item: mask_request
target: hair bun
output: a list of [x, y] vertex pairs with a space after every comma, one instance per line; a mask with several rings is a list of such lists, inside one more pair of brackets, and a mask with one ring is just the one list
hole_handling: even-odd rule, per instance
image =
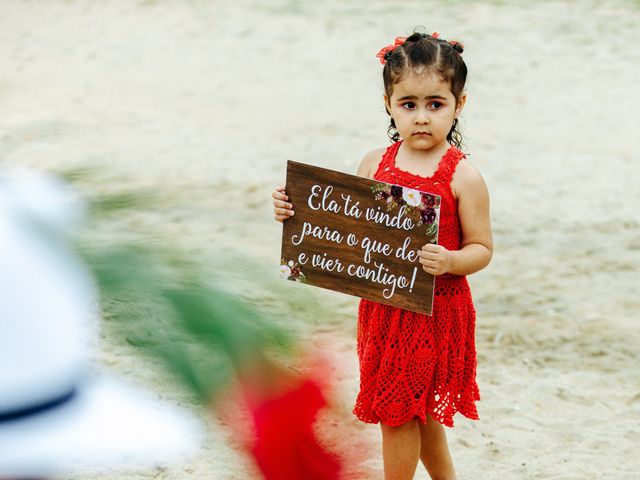
[[455, 50], [461, 54], [462, 54], [464, 50], [464, 46], [462, 43], [455, 41], [450, 41], [449, 43], [451, 44], [454, 49]]
[[429, 37], [429, 35], [425, 33], [419, 32], [414, 31], [408, 38], [407, 36], [407, 41], [412, 42], [417, 42], [422, 39]]

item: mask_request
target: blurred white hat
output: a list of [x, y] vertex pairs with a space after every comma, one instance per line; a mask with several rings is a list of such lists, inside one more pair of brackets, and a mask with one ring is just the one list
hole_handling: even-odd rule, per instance
[[97, 342], [98, 303], [93, 281], [82, 263], [64, 242], [64, 234], [81, 215], [81, 204], [67, 186], [49, 177], [20, 171], [0, 175], [0, 477], [34, 477], [98, 467], [149, 466], [180, 458], [196, 449], [201, 439], [201, 427], [192, 415], [159, 401], [151, 395], [115, 379], [91, 374], [89, 360]]

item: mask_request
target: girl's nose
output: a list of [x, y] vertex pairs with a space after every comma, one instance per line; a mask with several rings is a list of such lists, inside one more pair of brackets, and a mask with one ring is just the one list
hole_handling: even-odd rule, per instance
[[429, 119], [428, 112], [425, 110], [420, 109], [416, 112], [415, 123], [418, 124], [427, 124], [429, 123]]

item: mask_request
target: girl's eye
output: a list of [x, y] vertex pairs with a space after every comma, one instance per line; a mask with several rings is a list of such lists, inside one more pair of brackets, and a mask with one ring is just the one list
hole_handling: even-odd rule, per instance
[[428, 105], [438, 105], [435, 107], [436, 109], [439, 108], [442, 104], [443, 103], [436, 101], [432, 102]]
[[407, 102], [401, 105], [403, 106], [403, 107], [408, 109], [412, 109], [415, 108], [415, 103], [413, 102]]

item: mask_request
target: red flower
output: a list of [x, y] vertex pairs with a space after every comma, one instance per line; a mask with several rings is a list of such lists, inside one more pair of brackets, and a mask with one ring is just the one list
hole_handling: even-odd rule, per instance
[[396, 48], [401, 45], [406, 41], [407, 37], [396, 37], [394, 43], [382, 48], [377, 54], [376, 57], [379, 58], [381, 63], [385, 65], [386, 61], [385, 56], [387, 52], [391, 52]]

